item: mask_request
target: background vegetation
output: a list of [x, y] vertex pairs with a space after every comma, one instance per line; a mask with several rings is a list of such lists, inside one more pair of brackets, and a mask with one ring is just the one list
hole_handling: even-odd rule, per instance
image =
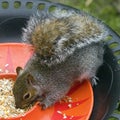
[[87, 12], [96, 17], [102, 20], [107, 24], [120, 35], [120, 0], [49, 0], [52, 1], [62, 3], [64, 3], [65, 4], [76, 8]]

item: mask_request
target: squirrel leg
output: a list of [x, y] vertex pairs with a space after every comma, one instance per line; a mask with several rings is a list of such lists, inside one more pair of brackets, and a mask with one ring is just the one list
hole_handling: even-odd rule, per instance
[[42, 108], [42, 110], [43, 110], [51, 106], [61, 99], [66, 95], [70, 88], [70, 86], [69, 85], [65, 85], [64, 88], [62, 84], [61, 86], [57, 86], [56, 89], [55, 87], [53, 91], [48, 91], [50, 92], [46, 93], [44, 98], [41, 102], [40, 100], [40, 104]]
[[97, 85], [97, 81], [99, 81], [99, 78], [97, 76], [93, 76], [90, 81], [92, 86]]

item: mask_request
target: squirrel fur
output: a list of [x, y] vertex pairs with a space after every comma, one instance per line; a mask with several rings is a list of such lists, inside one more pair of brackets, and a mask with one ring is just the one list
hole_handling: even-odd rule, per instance
[[17, 78], [13, 88], [13, 95], [14, 93], [16, 107], [23, 108], [34, 102], [39, 101], [43, 109], [47, 108], [54, 104], [66, 95], [75, 81], [79, 81], [81, 82], [86, 79], [91, 80], [95, 85], [96, 83], [95, 78], [97, 70], [103, 62], [103, 53], [104, 55], [103, 40], [109, 35], [103, 24], [99, 21], [87, 15], [83, 14], [79, 14], [72, 11], [65, 13], [58, 11], [54, 11], [56, 12], [50, 14], [39, 12], [30, 17], [26, 26], [23, 30], [23, 34], [22, 37], [23, 41], [32, 44], [35, 50], [32, 57], [28, 61], [23, 70], [20, 66], [16, 68], [17, 74]]

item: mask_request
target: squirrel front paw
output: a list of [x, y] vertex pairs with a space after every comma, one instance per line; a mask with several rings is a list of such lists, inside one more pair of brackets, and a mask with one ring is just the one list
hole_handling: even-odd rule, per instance
[[39, 103], [41, 107], [42, 110], [44, 110], [53, 105], [56, 101], [56, 100], [50, 97], [46, 96], [42, 96], [38, 99], [39, 101], [41, 103]]
[[53, 105], [55, 102], [52, 101], [46, 98], [44, 100], [40, 101], [40, 105], [42, 110], [44, 110]]
[[48, 108], [45, 104], [40, 104], [41, 108], [41, 110], [44, 110]]

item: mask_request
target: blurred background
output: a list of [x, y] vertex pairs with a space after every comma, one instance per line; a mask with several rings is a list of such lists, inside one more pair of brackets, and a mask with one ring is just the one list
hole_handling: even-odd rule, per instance
[[100, 19], [107, 24], [120, 35], [120, 0], [49, 0], [55, 2], [63, 3], [65, 4], [73, 7], [84, 11], [89, 13], [94, 16]]
[[[120, 35], [120, 0], [48, 0], [53, 2], [62, 3], [68, 5], [81, 10], [86, 12], [98, 18], [99, 19], [100, 19], [105, 23], [111, 27], [116, 33]], [[120, 102], [119, 100], [118, 105], [116, 109], [109, 119], [110, 120], [120, 120]]]

